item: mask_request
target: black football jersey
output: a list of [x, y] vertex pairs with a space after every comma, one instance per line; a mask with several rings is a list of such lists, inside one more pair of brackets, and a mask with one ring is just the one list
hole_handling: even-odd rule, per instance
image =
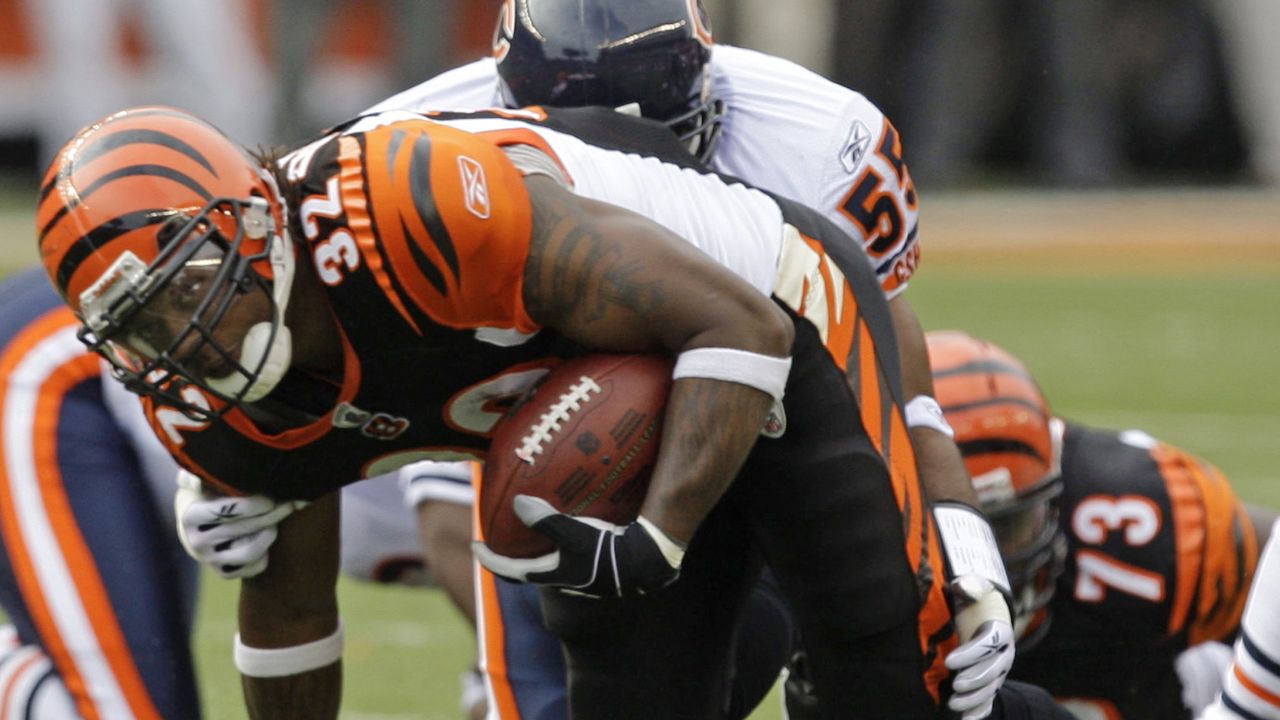
[[1082, 717], [1110, 720], [1167, 720], [1187, 717], [1174, 664], [1176, 656], [1191, 645], [1210, 640], [1228, 641], [1237, 628], [1259, 549], [1245, 509], [1237, 500], [1225, 476], [1209, 464], [1138, 431], [1115, 432], [1067, 424], [1061, 465], [1064, 483], [1060, 519], [1069, 545], [1065, 566], [1046, 614], [1047, 634], [1031, 648], [1020, 648], [1012, 677], [1043, 686]]

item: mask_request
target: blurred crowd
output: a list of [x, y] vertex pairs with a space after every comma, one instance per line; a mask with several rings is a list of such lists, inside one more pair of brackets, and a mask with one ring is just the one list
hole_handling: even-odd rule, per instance
[[[1280, 1], [1263, 0], [790, 0], [706, 0], [718, 40], [785, 56], [869, 96], [900, 128], [917, 183], [927, 187], [1026, 184], [1083, 188], [1121, 184], [1280, 184], [1280, 46], [1269, 38], [1280, 26]], [[293, 143], [401, 88], [487, 52], [497, 0], [2, 0], [0, 6], [27, 26], [38, 64], [41, 117], [33, 129], [36, 159], [12, 153], [13, 141], [0, 145], [0, 168], [12, 169], [16, 161], [38, 164], [82, 124], [124, 105], [155, 101], [183, 106], [204, 115], [246, 145]], [[137, 47], [133, 57], [120, 51], [122, 34]]]

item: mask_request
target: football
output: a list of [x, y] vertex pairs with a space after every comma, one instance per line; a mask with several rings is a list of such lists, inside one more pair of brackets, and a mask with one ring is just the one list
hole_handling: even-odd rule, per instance
[[634, 521], [644, 500], [661, 437], [663, 415], [672, 382], [673, 359], [661, 356], [596, 354], [570, 359], [552, 369], [531, 394], [516, 405], [496, 426], [479, 489], [479, 524], [485, 544], [496, 553], [510, 557], [525, 558], [541, 556], [556, 550], [549, 538], [523, 524], [513, 510], [513, 498], [519, 494], [538, 496], [569, 515], [597, 518], [621, 525]]

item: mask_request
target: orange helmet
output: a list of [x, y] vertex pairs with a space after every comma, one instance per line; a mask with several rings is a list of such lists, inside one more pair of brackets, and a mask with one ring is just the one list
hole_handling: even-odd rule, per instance
[[1063, 490], [1060, 468], [1062, 422], [1053, 417], [1047, 401], [1029, 371], [1018, 359], [998, 346], [958, 331], [933, 331], [926, 335], [936, 395], [955, 437], [983, 509], [992, 523], [1013, 588], [1019, 631], [1026, 632], [1038, 611], [1050, 602], [1065, 554], [1065, 536], [1059, 524], [1057, 501]]
[[[216, 415], [239, 403], [257, 400], [273, 388], [289, 365], [290, 340], [284, 317], [295, 262], [283, 219], [283, 209], [274, 180], [252, 157], [207, 123], [175, 108], [142, 107], [121, 111], [83, 129], [60, 150], [44, 177], [36, 216], [41, 259], [52, 282], [84, 324], [80, 339], [107, 359], [127, 386], [201, 418]], [[264, 317], [235, 338], [225, 338], [234, 308], [254, 307]], [[185, 392], [193, 384], [223, 400], [224, 408], [213, 412], [203, 394]]]

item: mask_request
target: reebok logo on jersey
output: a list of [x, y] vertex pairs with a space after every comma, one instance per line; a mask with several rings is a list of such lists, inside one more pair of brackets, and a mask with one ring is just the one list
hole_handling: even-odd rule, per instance
[[840, 161], [847, 172], [851, 174], [859, 167], [871, 143], [871, 132], [861, 120], [856, 120], [851, 128], [843, 148], [840, 153]]
[[474, 215], [481, 219], [488, 219], [490, 215], [490, 204], [489, 193], [483, 168], [475, 159], [459, 155], [458, 162], [466, 207]]

